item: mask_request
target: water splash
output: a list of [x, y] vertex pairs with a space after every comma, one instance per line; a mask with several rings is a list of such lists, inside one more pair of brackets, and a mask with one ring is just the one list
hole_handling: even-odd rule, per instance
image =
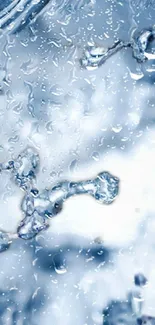
[[126, 43], [122, 41], [119, 40], [113, 44], [111, 47], [107, 48], [97, 46], [94, 44], [88, 44], [88, 45], [85, 50], [81, 59], [80, 60], [81, 67], [86, 69], [89, 70], [93, 70], [99, 67], [104, 64], [104, 62], [123, 48], [125, 48], [131, 46], [130, 43]]
[[89, 70], [93, 70], [98, 68], [104, 64], [106, 60], [107, 60], [116, 53], [124, 48], [132, 48], [133, 57], [137, 60], [138, 63], [143, 63], [147, 60], [155, 59], [155, 50], [152, 49], [150, 52], [148, 49], [155, 38], [155, 31], [154, 27], [146, 29], [145, 29], [139, 32], [135, 31], [132, 35], [131, 40], [130, 42], [126, 42], [119, 40], [114, 43], [111, 47], [106, 48], [99, 46], [98, 46], [94, 43], [88, 43], [88, 46], [86, 46], [82, 56], [79, 61], [82, 68]]
[[[133, 35], [133, 37], [131, 42], [133, 51], [133, 57], [140, 63], [142, 63], [149, 59], [149, 53], [147, 53], [149, 45], [150, 45], [155, 38], [155, 29], [153, 28], [149, 28], [143, 30], [138, 33], [137, 34], [137, 30]], [[151, 53], [150, 54], [151, 56]], [[151, 60], [151, 57], [150, 58]]]
[[47, 229], [49, 225], [48, 224], [47, 220], [38, 214], [37, 211], [33, 211], [35, 212], [30, 216], [26, 216], [21, 222], [17, 229], [18, 236], [21, 238], [26, 240], [31, 239], [37, 235], [40, 231]]
[[1, 171], [10, 171], [13, 176], [12, 179], [16, 185], [26, 192], [21, 203], [21, 209], [24, 214], [24, 218], [20, 223], [17, 229], [17, 236], [26, 240], [31, 239], [36, 236], [39, 232], [48, 228], [49, 224], [48, 219], [52, 218], [58, 214], [62, 210], [64, 202], [69, 198], [75, 195], [88, 194], [94, 197], [98, 201], [104, 204], [111, 204], [117, 196], [119, 191], [119, 179], [108, 172], [102, 172], [95, 179], [76, 182], [65, 181], [60, 183], [50, 189], [45, 189], [40, 192], [34, 185], [34, 181], [37, 175], [39, 168], [40, 161], [38, 153], [33, 148], [29, 147], [22, 151], [15, 160], [10, 161], [6, 164], [1, 164]]

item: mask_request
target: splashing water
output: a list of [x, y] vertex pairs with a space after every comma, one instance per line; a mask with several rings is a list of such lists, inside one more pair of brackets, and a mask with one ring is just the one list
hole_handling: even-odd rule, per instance
[[[110, 224], [109, 231], [111, 237], [119, 238], [128, 226], [119, 226], [119, 235], [115, 235], [115, 225], [117, 229], [117, 223], [119, 224], [120, 214], [122, 214], [125, 222], [128, 214], [130, 218], [130, 224], [135, 217], [137, 212], [134, 214], [134, 207], [136, 211], [140, 211], [139, 204], [136, 200], [135, 207], [133, 202], [135, 197], [139, 199], [139, 193], [141, 189], [134, 191], [137, 184], [139, 175], [137, 175], [142, 164], [138, 162], [137, 172], [134, 174], [131, 172], [130, 166], [126, 168], [126, 175], [129, 172], [131, 180], [131, 192], [127, 190], [124, 197], [124, 180], [121, 191], [120, 200], [122, 195], [122, 207], [117, 209], [117, 204], [109, 206], [110, 204], [115, 201], [119, 192], [119, 179], [106, 171], [97, 175], [98, 171], [102, 170], [101, 162], [103, 152], [93, 145], [90, 153], [91, 159], [95, 160], [94, 165], [98, 165], [91, 175], [97, 175], [93, 180], [87, 176], [85, 181], [73, 182], [68, 180], [70, 176], [65, 177], [66, 180], [53, 186], [52, 182], [55, 183], [55, 179], [60, 177], [62, 172], [58, 165], [62, 156], [59, 157], [54, 153], [55, 142], [59, 152], [62, 148], [62, 138], [60, 139], [60, 144], [55, 140], [55, 129], [59, 127], [61, 135], [65, 133], [60, 119], [57, 118], [57, 113], [63, 115], [63, 110], [66, 98], [71, 97], [73, 84], [79, 83], [80, 91], [78, 92], [77, 100], [71, 102], [67, 101], [67, 112], [65, 122], [69, 130], [69, 119], [77, 123], [76, 117], [79, 110], [84, 106], [84, 113], [86, 109], [84, 129], [89, 129], [91, 138], [92, 137], [94, 142], [97, 141], [97, 132], [100, 132], [100, 119], [107, 120], [105, 124], [107, 127], [101, 128], [102, 138], [100, 147], [109, 148], [112, 141], [113, 150], [117, 146], [117, 139], [122, 139], [120, 151], [125, 151], [126, 144], [129, 146], [133, 138], [133, 146], [136, 137], [133, 125], [135, 126], [137, 137], [141, 137], [143, 132], [140, 123], [142, 113], [142, 102], [137, 100], [141, 90], [143, 92], [142, 87], [139, 92], [139, 81], [135, 79], [133, 84], [137, 91], [133, 96], [130, 86], [128, 90], [128, 80], [130, 80], [127, 69], [124, 72], [118, 59], [114, 68], [116, 71], [113, 76], [111, 73], [113, 68], [112, 64], [108, 71], [106, 70], [108, 65], [105, 65], [105, 70], [94, 71], [73, 71], [70, 83], [66, 82], [67, 94], [61, 104], [61, 99], [63, 96], [63, 70], [66, 72], [66, 65], [75, 66], [68, 54], [68, 63], [63, 63], [63, 67], [60, 67], [59, 58], [61, 57], [61, 40], [53, 38], [58, 23], [60, 27], [60, 35], [66, 40], [71, 39], [71, 42], [77, 37], [79, 39], [81, 30], [85, 29], [81, 27], [78, 19], [74, 19], [75, 25], [78, 25], [77, 35], [73, 35], [74, 31], [66, 28], [72, 14], [74, 16], [76, 10], [83, 8], [84, 2], [93, 4], [95, 1], [50, 1], [51, 8], [47, 14], [46, 17], [55, 15], [58, 9], [62, 13], [65, 11], [65, 17], [55, 23], [52, 21], [51, 25], [43, 19], [41, 39], [40, 44], [35, 41], [38, 34], [33, 34], [33, 52], [36, 59], [36, 51], [41, 56], [41, 64], [34, 63], [32, 54], [32, 63], [30, 59], [28, 40], [22, 40], [21, 47], [25, 47], [25, 57], [27, 52], [29, 57], [25, 58], [25, 63], [21, 62], [21, 70], [19, 74], [19, 94], [22, 87], [22, 78], [28, 78], [28, 81], [24, 81], [24, 85], [32, 85], [27, 89], [29, 94], [28, 112], [30, 113], [33, 121], [34, 138], [42, 138], [42, 116], [45, 114], [46, 124], [46, 130], [49, 137], [42, 145], [42, 152], [46, 162], [41, 161], [34, 148], [29, 155], [27, 149], [14, 159], [13, 149], [10, 144], [10, 152], [12, 156], [8, 164], [1, 164], [1, 172], [9, 176], [18, 189], [24, 190], [24, 197], [22, 198], [19, 210], [21, 212], [23, 219], [18, 225], [17, 234], [14, 235], [2, 231], [2, 252], [11, 247], [6, 254], [0, 254], [3, 260], [3, 256], [10, 257], [10, 275], [6, 274], [11, 288], [11, 281], [14, 281], [13, 278], [21, 280], [19, 282], [22, 283], [21, 291], [25, 297], [24, 280], [29, 290], [28, 295], [31, 297], [20, 304], [25, 305], [25, 310], [18, 306], [18, 299], [14, 310], [19, 310], [19, 315], [13, 311], [12, 323], [35, 324], [40, 324], [40, 319], [37, 320], [38, 307], [35, 301], [37, 301], [37, 295], [41, 305], [44, 306], [43, 296], [46, 297], [49, 302], [52, 296], [53, 301], [50, 305], [48, 312], [41, 313], [46, 325], [52, 321], [54, 324], [62, 324], [65, 321], [66, 324], [92, 324], [91, 314], [89, 319], [89, 309], [87, 313], [87, 305], [91, 295], [94, 293], [94, 300], [90, 303], [90, 310], [98, 308], [98, 301], [100, 300], [103, 308], [104, 304], [102, 299], [106, 296], [110, 297], [109, 302], [116, 290], [114, 284], [110, 291], [112, 274], [114, 273], [115, 282], [117, 282], [117, 264], [116, 269], [108, 270], [109, 275], [106, 280], [106, 272], [104, 273], [105, 260], [102, 257], [102, 253], [104, 251], [104, 236], [98, 237], [96, 241], [101, 250], [90, 257], [91, 244], [89, 243], [88, 251], [83, 249], [83, 242], [80, 245], [79, 251], [71, 255], [72, 271], [61, 262], [60, 266], [55, 263], [55, 273], [51, 274], [51, 268], [47, 264], [46, 255], [53, 255], [51, 250], [57, 249], [58, 246], [62, 248], [63, 246], [62, 242], [58, 243], [60, 228], [56, 231], [56, 241], [51, 236], [46, 246], [47, 250], [39, 245], [40, 238], [48, 236], [48, 232], [36, 237], [36, 241], [30, 242], [30, 246], [33, 249], [34, 242], [36, 242], [36, 251], [34, 255], [34, 268], [31, 270], [36, 280], [36, 288], [33, 290], [33, 294], [30, 293], [31, 282], [30, 283], [29, 276], [24, 277], [28, 278], [28, 286], [21, 274], [31, 257], [27, 257], [25, 266], [22, 265], [21, 270], [18, 276], [14, 276], [14, 269], [11, 269], [11, 262], [15, 258], [14, 245], [10, 247], [10, 243], [17, 237], [27, 240], [30, 240], [49, 227], [50, 219], [60, 213], [67, 199], [74, 196], [87, 194], [87, 197], [83, 197], [83, 203], [90, 199], [94, 204], [94, 210], [91, 212], [95, 214], [95, 224], [98, 224], [98, 211], [103, 209], [103, 219], [101, 219], [104, 227], [109, 223]], [[109, 35], [105, 26], [106, 20], [102, 12], [100, 12], [102, 21], [103, 29], [100, 30], [99, 37], [101, 43], [103, 42], [103, 46], [97, 46], [95, 43], [85, 45], [92, 34], [92, 39], [97, 33], [93, 24], [88, 24], [89, 36], [83, 38], [84, 47], [83, 58], [80, 60], [81, 67], [87, 70], [95, 70], [108, 60], [109, 64], [111, 56], [122, 50], [125, 61], [127, 56], [135, 58], [133, 65], [138, 63], [144, 63], [153, 57], [153, 50], [151, 50], [153, 35], [150, 34], [152, 29], [146, 28], [146, 31], [137, 26], [137, 33], [132, 34], [131, 42], [117, 41], [121, 43], [114, 42], [115, 39], [121, 39], [121, 37], [112, 38], [112, 33], [116, 33], [122, 23], [123, 19], [118, 20], [118, 26], [113, 26], [113, 22], [110, 22], [111, 16], [107, 19], [111, 32]], [[154, 318], [142, 313], [143, 297], [141, 290], [146, 280], [142, 273], [136, 273], [135, 279], [136, 288], [130, 298], [127, 295], [126, 300], [119, 296], [119, 289], [118, 288], [117, 298], [119, 302], [114, 301], [104, 313], [104, 323], [113, 324], [136, 324], [137, 321], [140, 325], [144, 323], [154, 324]], [[42, 5], [42, 10], [45, 5], [45, 1], [29, 1], [29, 5], [19, 10], [19, 15], [8, 6], [5, 17], [1, 17], [2, 29], [8, 33], [21, 29], [28, 23], [38, 17]], [[43, 251], [43, 269], [50, 273], [50, 278], [43, 275], [43, 286], [49, 289], [49, 294], [41, 291], [41, 295], [39, 295], [40, 278], [40, 266], [37, 260], [37, 251]], [[111, 157], [104, 170], [110, 170], [118, 176], [121, 167], [124, 168], [124, 161], [119, 169], [115, 159], [110, 163]], [[25, 252], [25, 247], [29, 247], [29, 243], [20, 240], [17, 241], [17, 249], [23, 244], [15, 269], [18, 268], [18, 264]], [[8, 57], [7, 73], [18, 77], [18, 69], [12, 72], [11, 53]], [[50, 77], [50, 69], [54, 64], [59, 74], [60, 73], [61, 87], [54, 87], [53, 82], [57, 82], [57, 74], [53, 70]], [[80, 319], [81, 306], [78, 304], [78, 297], [85, 309], [86, 320], [76, 319], [76, 310]], [[122, 269], [121, 284], [125, 291], [127, 287], [123, 282], [124, 273], [130, 274], [130, 264], [127, 271], [125, 262]], [[73, 172], [74, 164], [69, 163], [74, 160], [78, 171], [78, 157], [74, 149], [73, 155], [68, 163]], [[123, 11], [126, 1], [106, 1], [101, 3], [109, 3], [109, 17], [110, 9], [110, 4], [114, 3], [122, 8]], [[12, 109], [24, 119], [21, 113], [22, 105], [11, 106], [10, 114], [12, 113]], [[113, 101], [109, 100], [114, 95], [114, 102], [117, 103], [118, 108], [122, 103], [123, 111], [113, 111]], [[132, 114], [125, 117], [125, 110], [128, 114], [128, 106], [126, 105], [126, 100], [131, 102], [131, 106], [133, 106]], [[123, 96], [120, 79], [125, 80], [124, 89], [127, 89], [129, 96]], [[83, 216], [85, 214], [84, 205], [81, 205], [81, 210], [77, 208], [77, 214], [80, 220], [80, 214]], [[89, 114], [91, 115], [91, 99], [95, 114], [92, 117], [92, 124], [89, 125]], [[84, 295], [80, 287], [83, 275], [86, 279]], [[91, 274], [94, 272], [99, 280], [99, 284], [94, 291], [95, 281]], [[103, 323], [97, 313], [93, 324], [100, 325]], [[52, 178], [47, 179], [46, 168], [51, 170], [52, 165]], [[94, 197], [99, 202], [108, 205], [108, 207], [103, 207], [95, 203], [95, 200], [89, 198]], [[87, 101], [83, 101], [83, 95], [88, 90], [90, 95]], [[89, 234], [89, 224], [91, 224], [91, 218], [86, 219], [87, 234]], [[108, 36], [110, 46], [104, 47], [104, 39]], [[29, 127], [29, 123], [26, 124], [27, 130], [23, 127], [21, 130], [27, 136]], [[15, 5], [17, 2], [5, 1], [5, 6]], [[49, 110], [46, 117], [46, 98], [45, 95], [50, 96], [47, 99]], [[125, 135], [124, 125], [130, 134], [133, 134], [132, 138]], [[9, 144], [13, 143], [16, 139], [14, 135], [9, 137], [10, 141]], [[115, 114], [116, 121], [105, 116], [110, 112], [113, 118]], [[0, 321], [6, 325], [10, 316], [6, 315], [6, 319]], [[49, 81], [50, 89], [57, 89], [48, 95], [48, 84]], [[39, 95], [36, 95], [36, 86], [43, 82], [38, 91]], [[140, 73], [142, 83], [146, 82], [144, 74]], [[73, 203], [73, 221], [77, 205]], [[67, 318], [69, 314], [73, 313], [74, 319], [71, 321]], [[149, 174], [148, 179], [151, 178], [151, 168], [144, 174]], [[13, 299], [7, 303], [11, 311]], [[34, 78], [34, 73], [37, 70], [36, 82], [31, 82]], [[37, 143], [31, 138], [30, 143], [37, 147]], [[73, 147], [79, 147], [73, 137]], [[133, 208], [128, 213], [128, 201]], [[58, 51], [57, 56], [52, 56], [56, 47]], [[33, 321], [31, 317], [28, 307], [33, 311]], [[65, 320], [58, 317], [60, 314], [65, 314]], [[147, 3], [151, 1], [135, 1], [135, 3]], [[93, 17], [94, 12], [89, 12], [88, 17]], [[84, 22], [85, 13], [83, 10], [81, 15]], [[6, 47], [6, 53], [11, 52], [9, 46]], [[13, 89], [13, 96], [15, 91], [18, 91], [18, 85]], [[41, 116], [37, 126], [36, 116]], [[1, 2], [1, 10], [4, 9], [4, 1]], [[101, 113], [97, 121], [95, 119], [101, 109]], [[73, 238], [71, 238], [71, 251], [73, 249]], [[38, 180], [42, 172], [41, 185]], [[17, 285], [18, 298], [21, 295]], [[8, 93], [8, 103], [12, 93]], [[35, 96], [40, 96], [37, 104]], [[105, 102], [106, 92], [105, 89], [109, 91]], [[77, 261], [80, 260], [82, 272]], [[75, 130], [71, 128], [71, 137]], [[50, 142], [49, 149], [45, 142]], [[119, 74], [122, 68], [121, 78], [119, 79]], [[55, 160], [55, 165], [53, 166], [51, 160]], [[97, 74], [101, 74], [101, 78], [97, 78]], [[76, 297], [74, 312], [74, 296]], [[117, 13], [114, 6], [113, 14]], [[42, 73], [45, 67], [45, 77]], [[39, 112], [40, 107], [43, 108], [41, 113]], [[67, 146], [66, 141], [64, 141], [64, 147]], [[61, 274], [63, 279], [61, 288]], [[131, 115], [131, 124], [128, 123]], [[96, 131], [93, 130], [96, 122]], [[112, 257], [109, 258], [109, 263], [111, 263]], [[116, 85], [116, 88], [113, 87], [113, 82]], [[68, 88], [71, 89], [68, 96]], [[153, 105], [153, 99], [149, 106]], [[70, 114], [70, 106], [73, 108]], [[4, 308], [8, 313], [12, 312]], [[116, 96], [117, 90], [120, 95]], [[81, 124], [83, 123], [80, 113]], [[39, 166], [43, 167], [40, 172]], [[89, 174], [87, 169], [85, 175]], [[102, 260], [97, 264], [99, 258]], [[45, 46], [45, 53], [42, 48]], [[7, 301], [7, 294], [4, 292]], [[48, 45], [50, 54], [48, 55]], [[23, 123], [19, 120], [19, 125]], [[26, 2], [17, 1], [26, 4]], [[124, 27], [128, 21], [125, 21]], [[46, 62], [48, 66], [46, 71]], [[150, 109], [147, 109], [147, 112], [150, 112]], [[12, 127], [15, 128], [15, 122]], [[140, 175], [140, 181], [143, 179]], [[105, 224], [103, 220], [105, 215]], [[78, 232], [75, 226], [75, 232]], [[119, 125], [118, 131], [116, 126]], [[39, 9], [38, 3], [41, 5]], [[144, 94], [146, 90], [146, 86], [144, 90]], [[118, 104], [118, 96], [120, 100]], [[38, 133], [35, 135], [36, 129]], [[51, 140], [53, 135], [53, 143]], [[3, 152], [1, 147], [1, 155]], [[82, 179], [80, 174], [79, 179]], [[144, 198], [145, 203], [147, 198]], [[115, 224], [112, 224], [115, 219]]]
[[[115, 199], [118, 194], [119, 186], [119, 179], [106, 172], [100, 173], [94, 180], [90, 180], [78, 182], [70, 182], [66, 181], [59, 184], [48, 190], [46, 189], [40, 193], [38, 189], [34, 187], [34, 181], [39, 170], [39, 154], [29, 147], [24, 150], [14, 161], [10, 161], [6, 164], [2, 164], [1, 171], [10, 171], [13, 175], [13, 180], [17, 186], [26, 192], [21, 204], [21, 208], [25, 215], [25, 218], [21, 222], [17, 229], [17, 233], [19, 237], [26, 240], [31, 239], [37, 235], [41, 231], [47, 229], [49, 225], [47, 219], [51, 218], [60, 212], [65, 201], [67, 199], [75, 195], [84, 194], [89, 194], [95, 198], [98, 201], [105, 204], [111, 204]], [[2, 236], [1, 240], [4, 247], [9, 248], [6, 244], [6, 237]]]
[[88, 45], [83, 53], [82, 59], [81, 57], [80, 59], [80, 63], [82, 68], [84, 68], [88, 70], [93, 70], [100, 67], [108, 59], [119, 51], [125, 48], [131, 47], [133, 52], [133, 56], [137, 61], [138, 63], [142, 63], [148, 60], [149, 59], [154, 59], [155, 57], [155, 53], [154, 55], [155, 49], [148, 53], [148, 48], [152, 42], [155, 38], [155, 31], [154, 27], [152, 28], [146, 29], [139, 32], [136, 31], [132, 36], [130, 42], [117, 41], [114, 45], [108, 48], [100, 47], [94, 44], [88, 44]]

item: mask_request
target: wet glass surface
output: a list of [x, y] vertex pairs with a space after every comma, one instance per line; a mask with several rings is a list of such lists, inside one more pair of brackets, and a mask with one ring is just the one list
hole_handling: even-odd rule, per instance
[[0, 176], [0, 212], [0, 325], [59, 325], [63, 324], [68, 325], [150, 325], [155, 323], [155, 276], [154, 272], [155, 226], [155, 178], [154, 174], [155, 154], [155, 2], [151, 0], [55, 0], [0, 0]]

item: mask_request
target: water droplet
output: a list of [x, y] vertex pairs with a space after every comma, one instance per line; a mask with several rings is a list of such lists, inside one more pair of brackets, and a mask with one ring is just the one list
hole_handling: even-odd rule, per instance
[[93, 152], [92, 157], [95, 161], [98, 161], [99, 159], [99, 153], [97, 152]]
[[66, 273], [67, 271], [65, 267], [63, 266], [62, 266], [58, 268], [55, 267], [55, 270], [57, 274], [61, 275]]
[[69, 167], [70, 171], [73, 172], [77, 169], [77, 167], [78, 161], [76, 159], [72, 161]]
[[55, 271], [58, 275], [62, 275], [66, 273], [67, 271], [65, 264], [65, 260], [61, 261], [61, 256], [58, 260], [58, 255], [55, 255], [53, 259], [54, 267]]
[[130, 75], [132, 79], [137, 81], [138, 80], [142, 79], [144, 77], [144, 73], [140, 72], [142, 73], [132, 73], [130, 70]]
[[94, 179], [93, 183], [95, 187], [94, 192], [92, 195], [98, 200], [102, 203], [108, 204], [112, 203], [118, 194], [119, 188], [119, 179], [116, 177], [107, 172], [103, 172], [99, 174], [96, 179]]
[[54, 171], [53, 170], [50, 174], [50, 175], [52, 178], [56, 177], [56, 172]]
[[34, 63], [31, 58], [30, 60], [29, 58], [29, 60], [23, 63], [20, 67], [21, 71], [26, 75], [29, 75], [33, 73], [37, 70], [38, 66], [35, 64]]
[[15, 143], [19, 141], [19, 137], [16, 135], [17, 136], [13, 136], [8, 139], [8, 142], [11, 143]]
[[37, 197], [39, 193], [39, 190], [37, 188], [33, 188], [32, 190], [31, 188], [31, 194], [35, 197]]
[[112, 127], [112, 131], [116, 133], [118, 133], [122, 130], [122, 126], [119, 124], [118, 124], [114, 127]]
[[53, 131], [53, 125], [52, 121], [49, 121], [46, 125], [47, 134], [48, 132], [50, 135]]
[[90, 70], [98, 68], [102, 63], [101, 63], [103, 58], [105, 57], [105, 54], [107, 54], [107, 49], [106, 49], [102, 47], [98, 47], [93, 44], [88, 46], [87, 45], [85, 52], [84, 51], [83, 56], [80, 60], [80, 62], [82, 67], [88, 69], [86, 70]]

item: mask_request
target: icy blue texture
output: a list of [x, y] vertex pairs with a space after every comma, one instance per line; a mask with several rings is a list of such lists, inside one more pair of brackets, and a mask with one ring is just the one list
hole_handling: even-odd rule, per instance
[[2, 231], [0, 231], [0, 252], [2, 252], [8, 249], [11, 243], [11, 241], [8, 234]]
[[119, 190], [119, 179], [116, 177], [107, 172], [101, 172], [94, 181], [95, 190], [94, 191], [93, 196], [94, 196], [96, 200], [100, 201], [102, 203], [109, 204], [113, 202], [118, 194]]
[[154, 274], [155, 190], [155, 175], [154, 171], [155, 159], [155, 100], [154, 83], [155, 77], [154, 44], [155, 0], [0, 0], [0, 163], [0, 223], [1, 233], [0, 244], [3, 252], [0, 256], [0, 325], [101, 325], [105, 324], [112, 325], [154, 325], [155, 278]]

